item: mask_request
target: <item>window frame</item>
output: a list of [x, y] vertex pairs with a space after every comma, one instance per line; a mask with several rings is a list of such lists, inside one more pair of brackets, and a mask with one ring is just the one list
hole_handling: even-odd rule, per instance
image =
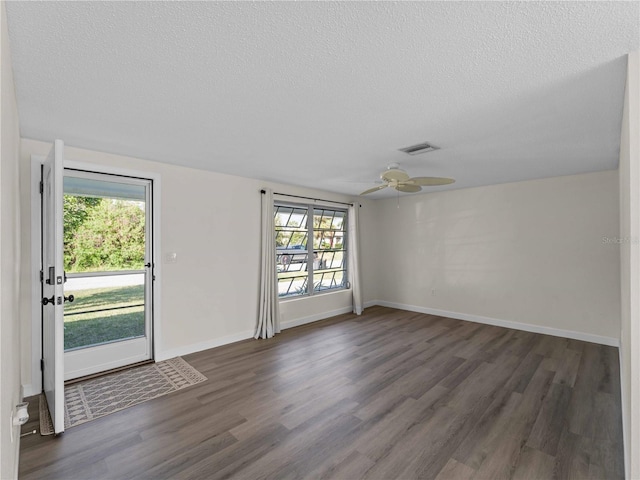
[[[278, 293], [278, 301], [284, 301], [311, 297], [348, 290], [352, 287], [349, 279], [348, 224], [348, 208], [343, 208], [327, 205], [312, 203], [293, 202], [278, 200], [274, 200], [273, 205], [273, 213], [275, 218], [276, 207], [280, 207], [306, 210], [307, 227], [305, 235], [307, 244], [305, 250], [300, 250], [300, 254], [306, 255], [306, 270], [306, 281], [305, 279], [306, 291], [303, 293], [290, 293], [280, 296]], [[340, 287], [328, 288], [321, 290], [314, 289], [314, 275], [323, 270], [314, 268], [314, 261], [309, 261], [309, 255], [323, 249], [313, 249], [314, 234], [318, 229], [314, 228], [314, 224], [313, 220], [316, 209], [328, 210], [334, 212], [339, 212], [343, 213], [343, 224], [341, 230], [333, 230], [342, 233], [343, 238], [342, 245], [343, 263], [343, 269], [344, 280]], [[280, 283], [278, 264], [278, 246], [274, 252], [275, 258], [277, 283]], [[279, 230], [274, 221], [274, 236], [277, 236]]]

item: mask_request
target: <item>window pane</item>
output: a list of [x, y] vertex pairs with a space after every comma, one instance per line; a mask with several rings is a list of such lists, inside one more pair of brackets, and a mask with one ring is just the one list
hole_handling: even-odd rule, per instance
[[306, 274], [303, 276], [286, 276], [278, 278], [278, 291], [279, 297], [282, 297], [296, 295], [303, 295], [307, 293], [307, 276]]
[[305, 209], [282, 206], [275, 206], [274, 215], [276, 239], [276, 246], [278, 250], [285, 250], [289, 249], [300, 250], [306, 250], [307, 236], [307, 232], [306, 219], [307, 217]]
[[314, 274], [314, 291], [317, 292], [333, 289], [341, 289], [345, 287], [345, 280], [346, 278], [344, 270], [331, 270]]
[[[279, 273], [299, 272], [303, 272], [307, 270], [307, 253], [291, 253], [296, 251], [294, 250], [277, 250], [276, 259], [277, 269]], [[279, 277], [286, 277], [286, 275], [279, 275]]]
[[276, 229], [276, 246], [278, 250], [284, 249], [299, 250], [306, 250], [307, 238], [307, 231], [280, 230]]
[[306, 221], [307, 213], [306, 209], [297, 208], [282, 206], [275, 206], [275, 214], [274, 218], [276, 227], [287, 227], [296, 228], [301, 227], [306, 229]]
[[331, 225], [331, 228], [335, 230], [341, 230], [343, 229], [344, 219], [345, 213], [343, 212], [336, 212]]
[[[346, 224], [346, 212], [327, 208], [313, 208], [312, 225], [308, 225], [307, 216], [309, 208], [289, 205], [274, 205], [274, 212], [276, 248], [276, 259], [279, 296], [284, 297], [310, 294], [327, 290], [345, 288], [347, 277], [346, 273], [344, 231]], [[309, 235], [312, 235], [312, 245], [307, 244]], [[313, 282], [310, 276], [313, 270]]]
[[318, 251], [314, 253], [314, 271], [326, 270], [331, 269], [345, 269], [344, 258], [344, 251]]
[[335, 211], [328, 210], [322, 209], [314, 209], [314, 216], [313, 225], [314, 229], [330, 229], [333, 221]]

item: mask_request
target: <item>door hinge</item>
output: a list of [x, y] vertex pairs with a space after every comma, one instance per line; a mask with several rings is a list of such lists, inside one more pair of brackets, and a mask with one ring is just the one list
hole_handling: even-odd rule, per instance
[[40, 270], [40, 283], [42, 283], [44, 279], [43, 272], [44, 271]]
[[42, 194], [43, 192], [43, 183], [44, 182], [40, 181], [39, 186], [39, 193]]
[[43, 371], [44, 371], [44, 361], [42, 358], [40, 361], [40, 370]]

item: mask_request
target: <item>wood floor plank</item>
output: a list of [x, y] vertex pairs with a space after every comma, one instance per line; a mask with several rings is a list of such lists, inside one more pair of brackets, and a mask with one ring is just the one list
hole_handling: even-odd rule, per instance
[[522, 449], [530, 433], [553, 378], [553, 373], [539, 367], [528, 386], [522, 394], [513, 391], [510, 398], [494, 423], [487, 425], [488, 431], [485, 437], [465, 457], [455, 456], [455, 458], [478, 470], [477, 474], [482, 478], [508, 478], [512, 474]]
[[589, 478], [589, 469], [590, 457], [584, 446], [583, 437], [572, 433], [565, 427], [562, 432], [558, 446], [558, 449], [555, 457], [554, 472], [553, 478], [576, 480]]
[[135, 432], [124, 435], [119, 438], [113, 438], [107, 441], [97, 442], [76, 450], [72, 456], [66, 457], [60, 450], [42, 449], [33, 463], [20, 471], [24, 478], [41, 478], [42, 470], [46, 471], [46, 477], [54, 479], [81, 478], [89, 472], [99, 476], [101, 471], [105, 470], [104, 457], [119, 452], [125, 451], [141, 441], [140, 436]]
[[20, 475], [20, 478], [27, 480], [39, 480], [45, 478], [55, 480], [55, 479], [66, 480], [84, 480], [94, 478], [109, 478], [110, 473], [103, 460], [82, 465], [78, 464], [70, 465], [67, 467], [57, 467], [49, 469], [47, 475], [43, 476], [39, 471], [33, 471], [26, 473]]
[[492, 343], [500, 340], [501, 335], [507, 334], [505, 330], [498, 327], [487, 326], [487, 327], [481, 329], [470, 338], [464, 345], [460, 345], [456, 350], [456, 356], [469, 360], [476, 357], [483, 352], [486, 352]]
[[[614, 348], [590, 343], [585, 343], [580, 361], [568, 413], [569, 431], [592, 439], [597, 433], [596, 422], [593, 421], [597, 417], [596, 392], [613, 394], [617, 405], [620, 393], [619, 372]], [[621, 428], [621, 424], [617, 422], [616, 428]]]
[[544, 358], [542, 355], [537, 354], [532, 351], [527, 354], [514, 372], [505, 388], [522, 394], [531, 380], [531, 379], [539, 367]]
[[596, 415], [593, 420], [595, 425], [593, 440], [594, 449], [591, 463], [596, 463], [602, 466], [604, 472], [612, 472], [612, 475], [618, 478], [624, 475], [624, 464], [622, 436], [622, 422], [621, 413], [614, 407], [617, 403], [616, 397], [612, 394], [600, 392], [595, 394], [595, 407]]
[[423, 421], [429, 418], [433, 413], [432, 406], [448, 393], [448, 389], [436, 386], [418, 399], [408, 398], [394, 410], [388, 413], [374, 426], [355, 441], [355, 447], [370, 458], [376, 461], [386, 456], [392, 448], [406, 436], [407, 432]]
[[[176, 429], [158, 429], [156, 425], [142, 432], [143, 441], [104, 457], [104, 460], [112, 476], [120, 478], [125, 477], [134, 477], [143, 475], [160, 465], [164, 464], [164, 468], [169, 469], [168, 459], [177, 458], [184, 458], [181, 453], [200, 447], [203, 443], [208, 444], [213, 452], [213, 445], [219, 445], [224, 442], [223, 447], [229, 446], [238, 440], [234, 437], [230, 436], [229, 429], [238, 423], [238, 418], [221, 415], [213, 415], [211, 421], [205, 423], [200, 420], [204, 414], [201, 408], [199, 412], [199, 419], [183, 424], [182, 428]], [[182, 438], [181, 444], [176, 444], [175, 438]], [[210, 440], [215, 437], [214, 441]]]
[[471, 468], [453, 459], [449, 459], [449, 460], [435, 478], [435, 480], [471, 480], [476, 472]]
[[546, 454], [536, 449], [526, 446], [523, 450], [512, 477], [515, 480], [532, 480], [549, 479], [553, 478], [555, 462], [554, 456]]
[[522, 400], [522, 394], [503, 389], [480, 418], [475, 427], [458, 447], [452, 457], [456, 460], [467, 465], [475, 470], [479, 468], [494, 446], [504, 434]]
[[[403, 392], [408, 396], [415, 398], [419, 398], [435, 386], [450, 377], [465, 361], [465, 360], [456, 356], [450, 356], [446, 361], [442, 362], [438, 365], [434, 363], [433, 368], [417, 368], [416, 370], [422, 371], [424, 374], [420, 380], [411, 384], [407, 384], [403, 385]], [[465, 379], [472, 370], [468, 370], [463, 373], [458, 372], [461, 381], [463, 376], [466, 373]]]
[[577, 375], [582, 353], [579, 351], [567, 349], [560, 363], [559, 368], [556, 372], [553, 382], [573, 388]]
[[[454, 389], [471, 375], [479, 367], [485, 362], [481, 359], [470, 359], [472, 360], [467, 360], [459, 364], [455, 369], [445, 376], [442, 379], [439, 384], [449, 389]], [[457, 354], [454, 358], [458, 359]]]
[[[457, 434], [460, 430], [464, 423], [464, 417], [453, 409], [446, 407], [441, 407], [433, 411], [430, 417], [425, 421], [411, 425], [392, 447], [388, 451], [384, 456], [376, 460], [375, 466], [367, 472], [365, 478], [377, 479], [382, 478], [418, 478], [418, 471], [431, 467], [436, 468], [436, 462], [442, 462], [433, 477], [442, 469], [448, 460], [438, 455], [441, 447], [448, 439]], [[421, 442], [428, 431], [430, 440], [428, 447]]]
[[226, 432], [193, 445], [187, 449], [182, 449], [178, 452], [174, 451], [167, 455], [163, 461], [151, 466], [144, 471], [129, 478], [136, 479], [161, 478], [174, 478], [180, 475], [189, 467], [223, 450], [238, 441], [230, 433]]
[[501, 389], [511, 375], [519, 360], [517, 357], [510, 357], [504, 362], [493, 364], [483, 364], [477, 368], [474, 372], [452, 390], [447, 400], [447, 405], [457, 410], [464, 412], [472, 412], [476, 413], [480, 405], [486, 404], [487, 407], [493, 400], [497, 391]]
[[[432, 479], [587, 478], [619, 479], [624, 478], [618, 356], [615, 348], [378, 306], [369, 308], [362, 316], [347, 314], [285, 331], [269, 341], [248, 340], [186, 356], [186, 360], [209, 378], [200, 384], [72, 428], [59, 437], [30, 436], [22, 439], [19, 470], [21, 479], [227, 479], [293, 479], [428, 478]], [[28, 429], [37, 428], [37, 399], [31, 399]]]
[[564, 427], [563, 420], [566, 416], [566, 412], [571, 398], [571, 389], [564, 385], [552, 383], [546, 396], [527, 442], [528, 446], [552, 456], [556, 455], [558, 445], [562, 431]]
[[513, 344], [514, 340], [516, 339], [519, 332], [515, 330], [507, 329], [497, 329], [495, 338], [491, 342], [487, 343], [483, 349], [475, 354], [470, 360], [479, 359], [489, 363], [494, 363], [495, 359]]
[[180, 479], [213, 479], [234, 478], [240, 470], [252, 465], [282, 443], [291, 432], [278, 423], [273, 423], [256, 430], [252, 436], [233, 444], [222, 451], [204, 458], [181, 471], [179, 475]]
[[316, 478], [324, 480], [339, 479], [351, 479], [362, 478], [365, 473], [372, 468], [374, 462], [366, 456], [361, 454], [357, 451], [353, 451], [344, 459], [336, 464], [324, 469], [317, 477], [312, 471], [309, 477], [312, 478]]
[[323, 415], [321, 421], [312, 419], [298, 427], [277, 446], [251, 464], [237, 473], [242, 478], [285, 478], [289, 476], [298, 477], [313, 469], [326, 460], [327, 457], [344, 448], [345, 436], [360, 423], [359, 419], [347, 413], [350, 409], [347, 404], [342, 404], [340, 409], [336, 410], [339, 414], [327, 417]]

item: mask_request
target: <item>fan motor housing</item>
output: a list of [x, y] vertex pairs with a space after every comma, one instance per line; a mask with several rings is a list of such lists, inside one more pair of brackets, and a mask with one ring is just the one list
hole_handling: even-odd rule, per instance
[[380, 177], [383, 180], [389, 182], [394, 181], [404, 181], [409, 179], [409, 175], [403, 170], [398, 168], [391, 168], [382, 173]]

